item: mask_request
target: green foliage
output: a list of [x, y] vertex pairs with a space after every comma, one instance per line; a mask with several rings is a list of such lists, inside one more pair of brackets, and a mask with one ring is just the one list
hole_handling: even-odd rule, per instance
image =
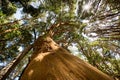
[[3, 6], [2, 4], [2, 9], [3, 13], [7, 15], [8, 16], [9, 16], [16, 12], [16, 8], [14, 4], [13, 6], [13, 4], [6, 1], [3, 3], [2, 2]]
[[0, 24], [4, 23], [6, 17], [2, 12], [0, 9]]
[[20, 38], [21, 43], [24, 44], [24, 43], [29, 44], [32, 40], [32, 36], [28, 30], [25, 30], [21, 29], [21, 35], [19, 36]]
[[[54, 33], [53, 39], [61, 46], [67, 49], [70, 46], [74, 44], [78, 49], [79, 54], [75, 54], [78, 56], [92, 64], [94, 66], [106, 73], [115, 78], [119, 78], [120, 74], [120, 59], [119, 61], [120, 55], [119, 56], [120, 46], [120, 26], [119, 28], [120, 23], [120, 19], [119, 15], [120, 7], [119, 0], [93, 0], [95, 1], [87, 0], [35, 0], [28, 1], [29, 5], [26, 4], [29, 8], [27, 11], [22, 11], [21, 16], [22, 14], [21, 20], [13, 19], [12, 14], [15, 13], [17, 8], [21, 8], [25, 9], [27, 7], [21, 6], [17, 6], [22, 4], [14, 2], [10, 2], [4, 7], [0, 11], [0, 62], [7, 62], [7, 63], [16, 57], [20, 51], [21, 46], [23, 48], [30, 44], [34, 42], [34, 41], [39, 35], [41, 36], [48, 32], [51, 27], [51, 26], [55, 26], [51, 29]], [[31, 2], [38, 2], [30, 8], [30, 3]], [[89, 6], [85, 9], [82, 7], [87, 4], [92, 5], [90, 6]], [[22, 67], [25, 63], [20, 64], [16, 69], [20, 70], [19, 69], [18, 67]], [[38, 8], [33, 7], [36, 5], [39, 5]], [[56, 24], [60, 24], [60, 26], [54, 25]], [[25, 3], [26, 1], [27, 0], [22, 1]], [[27, 55], [26, 60], [28, 57]], [[86, 22], [83, 21], [88, 21]]]

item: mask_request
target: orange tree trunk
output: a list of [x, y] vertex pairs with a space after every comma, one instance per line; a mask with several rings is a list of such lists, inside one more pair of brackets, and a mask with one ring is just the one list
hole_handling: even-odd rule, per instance
[[58, 45], [49, 37], [44, 38], [41, 37], [35, 42], [34, 46], [34, 50], [35, 50], [31, 58], [31, 60], [27, 67], [23, 73], [20, 79], [21, 80], [113, 80], [108, 76], [94, 67], [84, 61], [73, 55], [69, 53], [69, 52]]

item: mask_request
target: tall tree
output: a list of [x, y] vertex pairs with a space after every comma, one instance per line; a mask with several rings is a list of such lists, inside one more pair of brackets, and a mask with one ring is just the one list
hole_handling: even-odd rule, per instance
[[48, 36], [46, 37], [39, 37], [36, 41], [34, 45], [34, 49], [35, 49], [33, 54], [32, 55], [31, 60], [29, 64], [22, 75], [21, 79], [19, 80], [26, 80], [24, 79], [31, 80], [102, 80], [113, 80], [113, 79], [109, 77], [105, 74], [95, 68], [89, 64], [85, 62], [77, 57], [74, 56], [64, 49], [57, 44]]
[[[34, 55], [34, 53], [36, 53], [40, 55], [43, 55], [43, 53], [47, 53], [50, 55], [45, 55], [44, 54], [45, 61], [43, 58], [44, 63], [47, 60], [50, 64], [53, 57], [51, 57], [52, 53], [54, 53], [56, 57], [54, 58], [56, 61], [60, 61], [60, 63], [55, 63], [59, 65], [60, 64], [64, 66], [59, 67], [57, 66], [52, 66], [55, 68], [59, 68], [61, 69], [66, 71], [67, 73], [69, 68], [72, 71], [73, 66], [71, 64], [78, 66], [80, 66], [79, 61], [84, 63], [87, 64], [83, 66], [89, 65], [85, 62], [86, 61], [103, 72], [107, 74], [115, 79], [120, 79], [120, 32], [120, 27], [119, 29], [120, 21], [120, 7], [119, 0], [63, 0], [56, 0], [58, 1], [52, 0], [1, 0], [0, 3], [1, 3], [0, 8], [0, 70], [1, 68], [0, 75], [0, 79], [2, 78], [4, 80], [5, 78], [10, 79], [14, 79], [19, 78], [19, 77], [26, 65], [28, 66], [25, 70], [24, 74], [28, 73], [27, 70], [30, 69], [29, 65], [31, 65], [35, 58], [36, 60], [37, 54], [36, 57], [30, 57], [33, 59], [29, 59], [29, 57]], [[54, 52], [57, 51], [48, 47], [45, 47], [46, 51], [47, 52], [41, 52], [41, 48], [40, 50], [40, 54], [39, 53], [36, 49], [35, 45], [37, 40], [39, 41], [39, 37], [37, 36], [41, 36], [45, 39], [46, 34], [49, 34], [52, 39], [56, 42], [58, 46], [59, 44], [58, 48], [59, 48], [66, 52], [64, 52], [59, 55], [59, 49], [58, 49], [58, 53]], [[38, 43], [38, 48], [42, 45], [43, 47], [46, 46], [44, 40], [43, 41], [40, 45]], [[67, 61], [65, 60], [69, 59], [65, 57], [64, 54], [66, 55], [72, 59]], [[85, 68], [94, 72], [92, 73], [99, 71], [94, 71], [94, 69], [89, 68]], [[78, 59], [76, 59], [75, 55], [76, 56], [82, 59]], [[78, 73], [74, 68], [76, 75], [78, 74]], [[97, 75], [101, 75], [101, 72], [97, 74]], [[39, 65], [41, 66], [46, 65], [48, 64], [42, 64], [44, 65]], [[79, 72], [78, 68], [82, 69], [79, 67], [75, 69], [77, 69]], [[63, 50], [62, 48], [66, 49], [67, 50]], [[75, 64], [72, 60], [74, 61], [75, 58]], [[49, 44], [47, 44], [51, 46], [53, 45]], [[65, 67], [63, 69], [60, 67]], [[48, 56], [48, 60], [46, 57]], [[80, 60], [83, 59], [85, 61]], [[69, 65], [69, 67], [65, 66]], [[73, 55], [69, 54], [72, 53]], [[67, 65], [63, 64], [66, 63]], [[49, 60], [50, 57], [51, 60]], [[69, 74], [72, 75], [72, 73]], [[34, 46], [31, 45], [33, 44]], [[64, 57], [59, 57], [62, 56]], [[42, 61], [40, 62], [43, 63]], [[57, 75], [52, 75], [55, 76]]]

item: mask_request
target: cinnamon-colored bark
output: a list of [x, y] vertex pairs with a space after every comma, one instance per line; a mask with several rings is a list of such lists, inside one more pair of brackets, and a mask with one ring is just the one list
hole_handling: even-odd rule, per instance
[[34, 49], [35, 50], [31, 58], [31, 60], [29, 64], [23, 73], [20, 80], [114, 80], [102, 72], [97, 69], [86, 62], [71, 54], [66, 50], [62, 48], [53, 41], [50, 37], [45, 37], [47, 38], [40, 38], [35, 42]]

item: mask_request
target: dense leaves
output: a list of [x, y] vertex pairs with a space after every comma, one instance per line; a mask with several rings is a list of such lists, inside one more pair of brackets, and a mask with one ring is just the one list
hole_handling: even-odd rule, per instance
[[[94, 66], [116, 79], [120, 79], [120, 5], [120, 1], [118, 0], [3, 0], [1, 1], [0, 12], [0, 68], [4, 67], [8, 63], [14, 59], [18, 54], [18, 52], [22, 51], [27, 45], [32, 44], [37, 37], [45, 34], [50, 32], [50, 30], [52, 31], [53, 35], [53, 39], [61, 46], [67, 49], [73, 53], [75, 55], [87, 61], [93, 65]], [[19, 76], [21, 72], [19, 68], [23, 69], [23, 66], [26, 66], [24, 62], [17, 66], [15, 71], [13, 71], [10, 75], [14, 76], [12, 77], [7, 77], [13, 79]], [[24, 58], [27, 60], [28, 56]], [[16, 73], [19, 75], [14, 75], [14, 73]]]

